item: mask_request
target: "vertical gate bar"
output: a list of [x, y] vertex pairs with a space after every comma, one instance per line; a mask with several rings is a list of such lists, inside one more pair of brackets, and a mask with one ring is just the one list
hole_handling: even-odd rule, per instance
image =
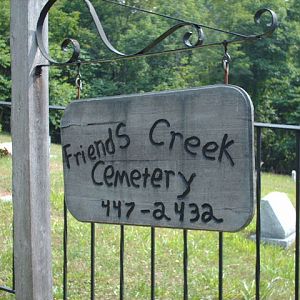
[[91, 300], [94, 300], [95, 298], [95, 223], [91, 223], [91, 280], [90, 285], [91, 283], [90, 292], [90, 296]]
[[183, 231], [184, 243], [184, 247], [183, 264], [184, 282], [184, 300], [188, 300], [188, 233], [187, 229], [184, 229]]
[[155, 227], [151, 227], [151, 300], [155, 300]]
[[[219, 295], [219, 300], [223, 300], [223, 232], [219, 232], [219, 273], [218, 277]], [[225, 40], [223, 44], [224, 48], [223, 64], [224, 74], [224, 84], [229, 84], [229, 71], [230, 57], [228, 53], [228, 47], [227, 49], [228, 44]]]
[[223, 298], [223, 232], [219, 232], [219, 300], [222, 300]]
[[68, 296], [67, 282], [68, 262], [67, 250], [68, 250], [67, 244], [68, 240], [68, 227], [67, 210], [65, 198], [64, 199], [64, 213], [63, 211], [64, 217], [64, 222], [63, 229], [64, 227], [63, 234], [63, 299], [66, 300], [67, 300]]
[[[14, 254], [14, 247], [12, 247], [12, 288], [15, 292], [15, 269]], [[14, 221], [13, 223], [13, 242], [14, 240]]]
[[123, 300], [124, 298], [124, 235], [125, 237], [124, 229], [124, 225], [121, 225], [120, 228], [120, 300]]
[[300, 243], [299, 237], [300, 231], [300, 223], [299, 219], [300, 215], [300, 166], [300, 133], [298, 130], [296, 133], [296, 234], [295, 265], [295, 300], [299, 300], [299, 253], [300, 247], [299, 243]]
[[256, 165], [257, 175], [256, 188], [257, 210], [256, 231], [256, 271], [255, 275], [256, 291], [256, 300], [260, 300], [260, 268], [261, 260], [260, 255], [261, 233], [261, 218], [260, 214], [261, 196], [261, 142], [262, 144], [261, 128], [257, 126], [257, 150]]

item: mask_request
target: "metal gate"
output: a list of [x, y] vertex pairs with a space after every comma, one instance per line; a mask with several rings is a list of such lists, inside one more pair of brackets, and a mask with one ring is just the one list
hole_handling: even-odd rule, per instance
[[[300, 211], [300, 196], [299, 192], [300, 188], [300, 126], [283, 125], [279, 125], [263, 123], [255, 123], [256, 135], [256, 169], [257, 173], [256, 182], [256, 240], [255, 244], [256, 249], [255, 264], [255, 281], [256, 299], [261, 299], [261, 254], [264, 250], [261, 247], [260, 233], [261, 229], [260, 212], [261, 194], [262, 187], [261, 180], [261, 173], [262, 151], [262, 135], [265, 130], [273, 130], [275, 133], [280, 131], [285, 134], [293, 134], [296, 144], [295, 153], [296, 155], [295, 168], [297, 176], [295, 184], [296, 196], [296, 235], [294, 269], [295, 282], [294, 289], [294, 293], [295, 299], [299, 299], [299, 254], [300, 244], [299, 237], [300, 227], [299, 223]], [[224, 256], [226, 237], [221, 231], [218, 235], [218, 244], [216, 244], [216, 251], [218, 254], [218, 291], [211, 291], [212, 295], [218, 294], [218, 299], [226, 298], [226, 289], [223, 288], [224, 272], [224, 266], [226, 269], [226, 255]], [[189, 230], [182, 230], [182, 290], [183, 300], [192, 299], [196, 296], [189, 298], [189, 279], [188, 264], [190, 256], [189, 253]], [[68, 212], [64, 204], [64, 224], [63, 247], [63, 299], [68, 299], [68, 253], [72, 252], [72, 248], [68, 248]], [[90, 282], [89, 289], [90, 299], [97, 299], [95, 295], [96, 269], [96, 242], [97, 240], [95, 232], [96, 226], [102, 226], [91, 223], [90, 240]], [[126, 273], [124, 269], [124, 256], [126, 244], [125, 241], [126, 226], [120, 224], [119, 257], [119, 294], [118, 298], [123, 300], [126, 289], [125, 281]], [[151, 299], [156, 299], [156, 277], [157, 275], [156, 270], [157, 266], [156, 257], [156, 239], [157, 229], [153, 227], [149, 230], [149, 235], [151, 243], [150, 272], [150, 283], [149, 287], [151, 296]], [[0, 286], [0, 290], [9, 293], [14, 294], [14, 275], [11, 287]], [[52, 107], [49, 109], [64, 109], [60, 107]], [[101, 295], [101, 299], [105, 299], [105, 295]], [[12, 271], [14, 274], [14, 267], [12, 264]], [[202, 295], [197, 295], [200, 300]]]

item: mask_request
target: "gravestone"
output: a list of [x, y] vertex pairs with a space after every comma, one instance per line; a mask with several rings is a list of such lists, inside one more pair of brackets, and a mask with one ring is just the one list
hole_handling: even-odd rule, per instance
[[272, 192], [263, 198], [261, 202], [261, 238], [262, 242], [269, 243], [285, 247], [286, 248], [290, 246], [295, 240], [295, 230], [296, 214], [295, 209], [287, 195], [285, 193], [277, 192]]
[[295, 183], [296, 181], [296, 171], [294, 170], [292, 170], [292, 178]]

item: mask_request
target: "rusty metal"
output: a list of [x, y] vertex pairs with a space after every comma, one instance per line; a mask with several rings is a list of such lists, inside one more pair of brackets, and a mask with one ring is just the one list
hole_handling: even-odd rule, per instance
[[[247, 35], [229, 31], [182, 19], [173, 17], [139, 8], [108, 0], [104, 0], [102, 1], [118, 5], [146, 13], [177, 21], [178, 23], [170, 28], [154, 40], [148, 45], [144, 47], [140, 50], [134, 53], [125, 53], [121, 52], [114, 47], [109, 40], [103, 28], [102, 24], [92, 3], [88, 0], [83, 0], [88, 8], [100, 38], [108, 49], [117, 56], [111, 59], [87, 60], [82, 60], [81, 63], [84, 64], [108, 62], [122, 59], [137, 58], [135, 57], [154, 55], [165, 53], [179, 52], [204, 47], [220, 45], [224, 44], [223, 40], [209, 43], [205, 43], [203, 29], [207, 29], [226, 34], [232, 38], [226, 40], [227, 44], [234, 43], [239, 43], [247, 41], [254, 41], [271, 35], [278, 26], [278, 21], [277, 16], [272, 10], [264, 8], [257, 11], [254, 17], [255, 24], [260, 24], [262, 15], [269, 14], [271, 19], [270, 23], [266, 25], [267, 29], [263, 33]], [[37, 41], [40, 50], [43, 55], [51, 65], [39, 65], [42, 66], [58, 65], [75, 64], [80, 58], [80, 45], [78, 41], [67, 37], [61, 45], [62, 50], [66, 50], [70, 46], [74, 49], [71, 56], [66, 62], [59, 62], [52, 58], [44, 45], [43, 30], [44, 23], [48, 13], [57, 0], [49, 0], [42, 10], [38, 20], [36, 33]], [[184, 34], [183, 39], [184, 48], [180, 48], [159, 52], [152, 51], [154, 48], [168, 37], [178, 30], [184, 28], [189, 27], [195, 30], [197, 35], [197, 39], [194, 43], [190, 40], [193, 34], [191, 30]]]

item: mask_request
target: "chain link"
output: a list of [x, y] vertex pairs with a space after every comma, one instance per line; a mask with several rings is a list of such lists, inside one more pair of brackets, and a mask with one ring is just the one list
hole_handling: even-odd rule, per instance
[[231, 58], [228, 52], [227, 45], [228, 47], [228, 42], [226, 41], [223, 42], [224, 50], [224, 55], [222, 61], [222, 63], [224, 71], [224, 84], [228, 84], [229, 82], [229, 66], [231, 59]]
[[77, 90], [77, 100], [79, 100], [81, 96], [81, 92], [83, 88], [83, 84], [82, 77], [80, 72], [81, 62], [79, 61], [77, 65], [77, 74], [75, 79], [75, 83]]

